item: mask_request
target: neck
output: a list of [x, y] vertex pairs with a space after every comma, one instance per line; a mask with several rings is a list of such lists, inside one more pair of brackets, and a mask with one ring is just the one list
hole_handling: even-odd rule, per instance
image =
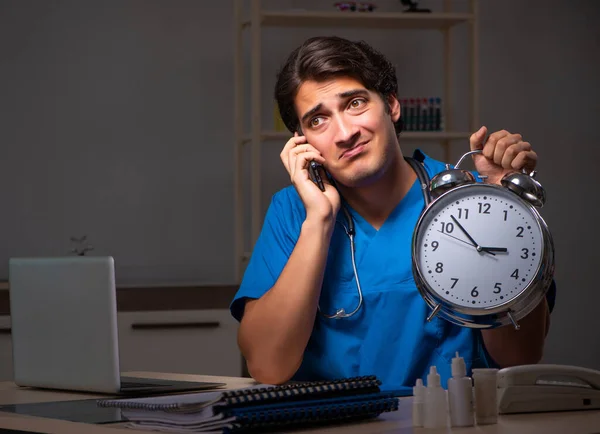
[[351, 207], [355, 210], [378, 231], [395, 207], [399, 204], [411, 187], [416, 179], [416, 175], [411, 166], [405, 161], [401, 152], [398, 147], [398, 152], [394, 154], [395, 158], [379, 179], [365, 186], [348, 188], [350, 187], [339, 185], [340, 192]]

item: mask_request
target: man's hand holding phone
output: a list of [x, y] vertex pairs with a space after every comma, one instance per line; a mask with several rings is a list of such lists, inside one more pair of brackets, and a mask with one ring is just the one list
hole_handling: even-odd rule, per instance
[[[322, 167], [325, 162], [319, 151], [307, 142], [305, 136], [301, 136], [296, 133], [285, 145], [280, 155], [282, 161], [290, 176], [291, 181], [304, 203], [307, 213], [307, 220], [313, 219], [328, 220], [333, 224], [340, 207], [340, 197], [338, 191], [329, 181]], [[312, 181], [309, 169], [311, 163], [317, 163], [315, 168], [323, 183], [324, 191], [321, 190], [317, 184], [317, 180]]]

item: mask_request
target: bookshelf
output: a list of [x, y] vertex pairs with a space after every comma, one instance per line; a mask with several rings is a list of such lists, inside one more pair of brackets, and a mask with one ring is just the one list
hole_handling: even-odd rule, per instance
[[[282, 146], [289, 137], [290, 133], [262, 129], [261, 108], [261, 58], [263, 51], [261, 36], [262, 29], [266, 27], [293, 28], [334, 28], [378, 29], [388, 31], [414, 30], [418, 29], [443, 32], [443, 76], [444, 86], [442, 105], [445, 127], [444, 131], [404, 131], [401, 140], [438, 142], [444, 147], [445, 160], [449, 160], [451, 141], [467, 139], [478, 124], [478, 117], [477, 0], [469, 0], [468, 12], [453, 12], [452, 0], [444, 0], [442, 12], [427, 13], [375, 12], [301, 11], [294, 10], [286, 11], [268, 10], [261, 8], [261, 0], [234, 0], [235, 52], [234, 67], [235, 71], [234, 124], [234, 162], [235, 262], [236, 266], [235, 275], [236, 283], [240, 282], [252, 248], [258, 237], [262, 224], [261, 201], [261, 163], [260, 159], [262, 146], [268, 142], [278, 143]], [[469, 121], [470, 131], [457, 131], [453, 129], [452, 114], [448, 108], [453, 96], [451, 86], [453, 69], [452, 58], [452, 29], [463, 24], [469, 27], [469, 64], [471, 80], [469, 104]], [[244, 131], [245, 114], [244, 109], [244, 76], [247, 67], [244, 63], [243, 38], [250, 38], [250, 63], [249, 67], [250, 85], [250, 131]], [[250, 186], [244, 185], [242, 155], [246, 147], [250, 147]], [[250, 229], [249, 240], [243, 228], [247, 212], [244, 205], [245, 194], [248, 187], [250, 195]]]

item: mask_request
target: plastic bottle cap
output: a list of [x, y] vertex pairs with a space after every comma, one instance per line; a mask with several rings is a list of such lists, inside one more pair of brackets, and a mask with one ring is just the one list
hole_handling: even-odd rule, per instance
[[414, 387], [413, 388], [413, 394], [415, 398], [420, 398], [424, 396], [425, 392], [425, 387], [421, 378], [418, 378]]
[[437, 372], [436, 366], [431, 366], [430, 368], [430, 372], [427, 377], [427, 387], [441, 387], [441, 381], [440, 376]]
[[456, 356], [452, 359], [452, 363], [451, 368], [452, 376], [456, 378], [465, 377], [466, 375], [466, 366], [464, 360], [464, 358], [460, 357], [458, 352], [456, 352]]

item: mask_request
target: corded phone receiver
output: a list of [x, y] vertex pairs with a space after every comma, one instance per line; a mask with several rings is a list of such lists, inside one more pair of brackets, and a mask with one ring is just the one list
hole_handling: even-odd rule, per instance
[[498, 371], [497, 383], [498, 389], [498, 410], [500, 414], [579, 410], [592, 409], [600, 409], [600, 371], [576, 366], [549, 364], [531, 364], [505, 368]]

